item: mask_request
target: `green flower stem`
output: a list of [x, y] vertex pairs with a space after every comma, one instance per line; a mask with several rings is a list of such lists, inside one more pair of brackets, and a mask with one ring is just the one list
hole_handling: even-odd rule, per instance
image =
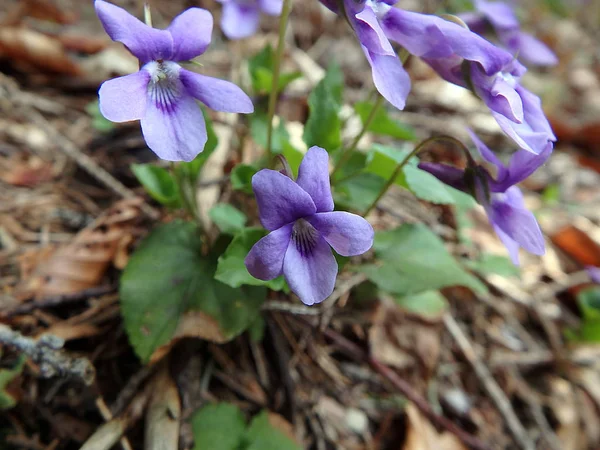
[[408, 162], [422, 150], [431, 143], [443, 141], [449, 142], [459, 147], [470, 157], [468, 150], [462, 142], [453, 137], [444, 135], [445, 136], [434, 136], [423, 141], [397, 165], [393, 173], [381, 190], [376, 198], [362, 215], [366, 217], [376, 206], [379, 201], [395, 181], [396, 179]]
[[373, 121], [379, 109], [383, 103], [383, 97], [378, 94], [373, 107], [364, 123], [362, 128], [358, 135], [355, 137], [350, 146], [343, 150], [337, 162], [331, 175], [331, 179], [333, 180], [335, 175], [347, 161], [351, 156], [353, 151], [355, 151], [357, 147], [359, 142], [366, 133], [369, 127]]
[[170, 163], [171, 172], [178, 186], [184, 208], [194, 219], [200, 227], [199, 215], [199, 211], [196, 199], [195, 187], [191, 181], [187, 176], [183, 176], [177, 169], [177, 165], [173, 162]]
[[273, 119], [277, 100], [281, 65], [285, 44], [285, 34], [292, 7], [292, 0], [284, 0], [279, 25], [279, 35], [278, 46], [276, 51], [273, 70], [272, 83], [268, 106], [267, 123], [267, 142], [266, 149], [268, 165], [270, 166], [272, 158]]
[[152, 27], [152, 19], [150, 6], [148, 3], [144, 3], [144, 18], [145, 24], [149, 26], [150, 27]]

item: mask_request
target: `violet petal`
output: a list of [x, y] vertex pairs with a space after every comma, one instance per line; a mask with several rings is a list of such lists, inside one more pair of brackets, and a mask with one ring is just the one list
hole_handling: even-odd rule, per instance
[[317, 146], [313, 146], [306, 153], [299, 167], [298, 173], [297, 184], [310, 195], [316, 207], [316, 212], [325, 212], [332, 211], [334, 207], [334, 203], [331, 191], [329, 172], [329, 156], [326, 150]]
[[231, 82], [203, 75], [183, 69], [180, 69], [179, 76], [181, 81], [189, 94], [202, 102], [212, 109], [218, 111], [238, 113], [251, 113], [255, 110], [251, 100], [245, 92], [239, 87]]
[[262, 169], [252, 177], [252, 185], [258, 206], [260, 219], [262, 224], [267, 230], [272, 231], [280, 228], [285, 225], [293, 222], [299, 218], [312, 215], [317, 211], [314, 203], [309, 194], [288, 177], [277, 171], [266, 169]]
[[373, 246], [374, 231], [370, 223], [362, 217], [348, 212], [337, 211], [333, 212], [318, 213], [306, 219], [323, 237], [332, 248], [339, 254], [343, 256], [354, 256], [362, 254], [369, 250]]
[[123, 122], [143, 119], [146, 112], [147, 94], [150, 75], [147, 71], [142, 70], [132, 74], [105, 81], [101, 86], [99, 90], [99, 108], [103, 116], [107, 119], [114, 122]]
[[199, 8], [189, 8], [176, 17], [167, 29], [171, 33], [173, 40], [173, 54], [171, 59], [174, 61], [181, 61], [190, 60], [204, 53], [211, 41], [213, 22], [212, 14], [207, 10]]
[[289, 224], [271, 232], [256, 243], [245, 258], [245, 264], [250, 274], [255, 278], [266, 281], [273, 279], [282, 274], [284, 259], [290, 240], [293, 224]]
[[320, 236], [309, 254], [302, 254], [298, 249], [293, 239], [289, 243], [284, 259], [283, 272], [286, 280], [292, 292], [296, 294], [305, 305], [312, 305], [321, 302], [331, 295], [333, 291], [338, 270], [337, 262], [328, 243]]

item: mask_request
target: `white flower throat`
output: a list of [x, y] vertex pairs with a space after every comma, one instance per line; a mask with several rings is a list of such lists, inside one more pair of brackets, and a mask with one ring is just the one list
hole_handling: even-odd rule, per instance
[[149, 73], [151, 78], [148, 84], [148, 91], [149, 97], [154, 103], [158, 109], [168, 112], [172, 111], [177, 100], [180, 96], [182, 87], [179, 77], [180, 66], [174, 62], [158, 60], [147, 63], [143, 68]]

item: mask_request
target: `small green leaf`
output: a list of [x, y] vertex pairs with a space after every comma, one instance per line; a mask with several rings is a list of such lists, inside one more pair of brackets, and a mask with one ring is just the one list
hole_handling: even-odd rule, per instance
[[395, 296], [394, 300], [401, 308], [429, 319], [437, 319], [441, 318], [448, 308], [448, 303], [445, 297], [438, 291], [433, 290], [431, 291], [425, 291], [421, 293], [401, 297]]
[[340, 182], [335, 185], [334, 200], [347, 209], [358, 211], [363, 211], [367, 209], [377, 197], [377, 196], [385, 184], [385, 180], [377, 175], [370, 173], [361, 173], [357, 175]]
[[282, 276], [270, 281], [264, 281], [254, 278], [248, 271], [244, 263], [245, 258], [252, 247], [256, 242], [267, 234], [266, 230], [255, 227], [242, 229], [234, 238], [225, 251], [219, 258], [216, 272], [215, 279], [235, 288], [245, 285], [260, 286], [266, 286], [273, 290], [278, 291], [283, 290], [285, 283]]
[[266, 297], [266, 288], [249, 286], [235, 289], [214, 279], [216, 262], [202, 254], [199, 234], [194, 224], [176, 221], [158, 227], [151, 232], [132, 255], [120, 279], [121, 310], [129, 339], [139, 358], [146, 362], [158, 347], [170, 342], [184, 313], [190, 311], [201, 311], [215, 319], [219, 326], [221, 334], [227, 338], [233, 338], [245, 330], [255, 320]]
[[[254, 114], [250, 116], [250, 131], [253, 139], [257, 144], [263, 148], [266, 148], [267, 142], [267, 126], [268, 124], [266, 115], [260, 114]], [[273, 152], [277, 154], [283, 152], [286, 143], [288, 143], [290, 138], [289, 134], [286, 129], [283, 119], [280, 119], [278, 125], [273, 129], [272, 142], [271, 144]]]
[[247, 220], [246, 215], [233, 206], [227, 203], [219, 203], [210, 208], [209, 215], [212, 220], [223, 233], [234, 234], [243, 228]]
[[394, 230], [376, 233], [374, 245], [375, 253], [380, 260], [380, 264], [373, 264], [360, 267], [359, 270], [365, 273], [380, 289], [395, 294], [404, 296], [451, 286], [465, 286], [479, 293], [487, 292], [485, 285], [472, 275], [464, 270], [459, 264], [448, 252], [443, 242], [425, 226], [418, 224], [406, 224]]
[[480, 259], [476, 261], [472, 260], [464, 260], [464, 264], [472, 270], [485, 275], [491, 274], [495, 274], [507, 277], [519, 277], [520, 273], [519, 268], [514, 265], [507, 257], [499, 255], [487, 254], [483, 254]]
[[138, 180], [153, 199], [164, 205], [172, 207], [178, 207], [181, 203], [180, 192], [176, 181], [167, 169], [150, 164], [132, 164], [131, 169]]
[[103, 116], [99, 109], [99, 104], [97, 100], [96, 100], [86, 105], [85, 109], [88, 114], [92, 117], [92, 125], [94, 129], [102, 133], [107, 133], [111, 131], [115, 128], [115, 124], [107, 119]]
[[308, 147], [316, 145], [331, 151], [335, 150], [341, 146], [341, 133], [342, 123], [339, 115], [341, 107], [341, 103], [343, 84], [343, 77], [339, 67], [335, 65], [331, 65], [328, 70], [325, 77], [319, 82], [308, 97], [309, 112], [309, 116], [304, 129], [303, 139]]
[[584, 289], [578, 293], [577, 298], [584, 320], [600, 320], [600, 286], [593, 286], [588, 288]]
[[[418, 168], [418, 160], [415, 156], [405, 165], [401, 173], [395, 181], [396, 184], [409, 190], [418, 198], [436, 204], [453, 204], [456, 198], [449, 191], [454, 189], [446, 185], [429, 173]], [[408, 154], [407, 151], [380, 145], [375, 145], [367, 158], [367, 172], [373, 173], [387, 180], [391, 177], [397, 165], [402, 162]]]
[[233, 190], [239, 190], [252, 195], [253, 191], [251, 181], [253, 176], [258, 170], [256, 167], [246, 164], [237, 164], [232, 170], [230, 174], [230, 179]]
[[304, 153], [297, 149], [292, 146], [289, 142], [285, 142], [283, 148], [282, 154], [287, 160], [293, 175], [296, 178], [298, 174], [298, 170], [301, 163], [304, 157]]
[[264, 411], [253, 418], [247, 430], [245, 439], [248, 444], [245, 450], [300, 450], [301, 448], [285, 434], [271, 425], [267, 411]]
[[180, 175], [188, 178], [193, 186], [197, 179], [201, 169], [218, 145], [218, 138], [214, 130], [212, 121], [209, 115], [203, 107], [202, 111], [205, 119], [207, 135], [207, 141], [203, 151], [199, 154], [191, 162], [180, 162], [176, 164], [176, 169]]
[[[273, 75], [274, 55], [272, 46], [268, 45], [258, 53], [248, 60], [248, 65], [253, 89], [255, 93], [263, 95], [270, 92], [273, 82]], [[282, 90], [290, 83], [303, 75], [299, 72], [294, 72], [290, 73], [281, 73], [278, 82], [278, 91]]]
[[193, 450], [239, 450], [243, 440], [246, 429], [246, 424], [244, 415], [236, 405], [227, 403], [217, 403], [215, 404], [210, 404], [195, 412], [191, 419], [195, 445]]
[[12, 369], [0, 368], [0, 410], [6, 410], [11, 408], [15, 406], [16, 402], [15, 398], [10, 395], [6, 390], [7, 386], [19, 375], [21, 374], [26, 358], [22, 355], [21, 355]]
[[[404, 125], [397, 121], [389, 117], [388, 113], [385, 108], [380, 107], [376, 113], [367, 130], [376, 134], [390, 136], [400, 140], [414, 141], [416, 137], [414, 130], [410, 126]], [[357, 102], [354, 106], [355, 111], [360, 116], [363, 126], [375, 105], [369, 102]]]

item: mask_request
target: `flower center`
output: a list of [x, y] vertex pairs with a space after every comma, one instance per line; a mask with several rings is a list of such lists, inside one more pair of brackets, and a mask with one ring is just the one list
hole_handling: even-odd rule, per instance
[[316, 244], [319, 236], [317, 230], [308, 222], [304, 219], [298, 219], [294, 224], [292, 231], [292, 237], [297, 249], [302, 256], [310, 255]]
[[514, 89], [517, 84], [517, 80], [513, 74], [505, 72], [499, 72], [495, 75], [505, 81], [510, 87]]
[[172, 112], [175, 104], [181, 93], [181, 84], [179, 80], [179, 74], [180, 66], [174, 62], [158, 60], [150, 62], [143, 67], [150, 74], [151, 78], [148, 87], [148, 91], [150, 98], [159, 110], [166, 112]]

